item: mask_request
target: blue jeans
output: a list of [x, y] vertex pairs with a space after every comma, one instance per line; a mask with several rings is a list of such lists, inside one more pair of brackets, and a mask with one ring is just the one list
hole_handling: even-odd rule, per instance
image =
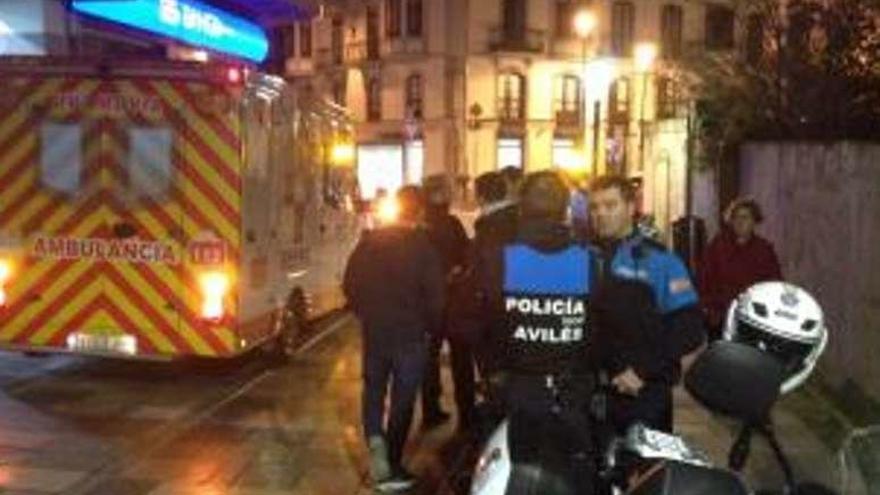
[[[363, 372], [362, 417], [366, 438], [379, 435], [386, 439], [388, 445], [389, 461], [392, 466], [399, 466], [412, 421], [415, 403], [423, 378], [427, 353], [427, 342], [421, 342], [402, 346], [382, 345], [365, 341], [363, 348]], [[385, 410], [385, 402], [389, 381], [391, 386], [390, 410], [388, 414], [387, 429], [384, 422]]]

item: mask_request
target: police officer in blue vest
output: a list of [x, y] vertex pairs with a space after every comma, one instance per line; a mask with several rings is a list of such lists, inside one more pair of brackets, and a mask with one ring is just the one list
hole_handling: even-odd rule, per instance
[[608, 375], [613, 391], [609, 399], [609, 418], [620, 433], [637, 421], [656, 429], [672, 431], [673, 423], [672, 387], [677, 383], [683, 367], [687, 367], [703, 347], [705, 335], [696, 292], [684, 263], [666, 247], [640, 234], [635, 225], [635, 194], [628, 180], [622, 177], [608, 176], [596, 179], [590, 189], [590, 215], [599, 253], [598, 281], [594, 292], [592, 322], [602, 333], [615, 336], [618, 349], [605, 357], [602, 364]]
[[[491, 368], [503, 378], [501, 387], [507, 414], [511, 419], [513, 457], [529, 455], [529, 449], [523, 446], [539, 444], [547, 431], [563, 432], [559, 444], [564, 444], [570, 457], [586, 464], [570, 471], [585, 477], [577, 484], [579, 493], [591, 493], [591, 429], [587, 407], [594, 387], [597, 362], [592, 355], [592, 343], [588, 309], [591, 286], [592, 252], [577, 240], [570, 226], [565, 223], [570, 194], [564, 182], [554, 172], [541, 172], [527, 176], [521, 188], [518, 232], [514, 242], [495, 246], [481, 252], [476, 268], [487, 315], [491, 318], [488, 326], [495, 351]], [[547, 452], [535, 449], [535, 463], [547, 462]], [[516, 441], [518, 435], [531, 436], [533, 441]]]

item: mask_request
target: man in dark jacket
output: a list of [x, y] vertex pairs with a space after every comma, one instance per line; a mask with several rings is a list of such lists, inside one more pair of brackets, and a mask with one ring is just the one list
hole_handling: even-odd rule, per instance
[[[474, 373], [474, 360], [470, 343], [449, 318], [449, 312], [445, 311], [443, 324], [439, 331], [432, 335], [422, 391], [423, 425], [427, 429], [448, 421], [449, 415], [441, 409], [440, 398], [442, 391], [440, 375], [439, 354], [444, 340], [449, 343], [452, 375], [455, 388], [455, 399], [458, 412], [458, 425], [460, 430], [470, 429], [473, 419], [475, 396]], [[426, 204], [425, 220], [428, 236], [441, 258], [446, 281], [447, 292], [464, 275], [469, 247], [469, 240], [460, 220], [449, 212], [452, 199], [451, 185], [445, 176], [428, 176], [424, 181]]]
[[[491, 374], [490, 365], [494, 360], [492, 355], [493, 347], [489, 341], [489, 333], [481, 309], [474, 304], [476, 300], [476, 288], [475, 270], [479, 262], [479, 254], [514, 241], [516, 237], [519, 220], [519, 205], [509, 197], [507, 180], [501, 172], [489, 172], [481, 175], [475, 181], [476, 196], [480, 207], [480, 214], [474, 225], [474, 238], [468, 264], [469, 271], [462, 280], [461, 289], [457, 294], [452, 306], [455, 311], [456, 325], [470, 336], [478, 367], [484, 380]], [[492, 397], [487, 397], [487, 411], [495, 410], [490, 415], [500, 414], [500, 408], [489, 406], [494, 402]]]
[[508, 197], [507, 182], [501, 172], [491, 172], [480, 175], [475, 182], [476, 194], [480, 209], [480, 214], [474, 225], [475, 235], [474, 242], [477, 248], [489, 244], [502, 244], [512, 241], [516, 235], [519, 212], [517, 203]]
[[[416, 396], [422, 381], [428, 345], [428, 333], [436, 330], [441, 321], [444, 302], [444, 283], [442, 263], [420, 222], [422, 211], [422, 197], [418, 188], [407, 186], [398, 191], [399, 220], [395, 223], [364, 234], [348, 262], [344, 279], [344, 291], [351, 307], [360, 320], [363, 328], [363, 423], [370, 454], [370, 466], [373, 479], [380, 491], [404, 489], [414, 484], [414, 479], [401, 465], [403, 451], [411, 424]], [[391, 380], [391, 404], [386, 428], [384, 424], [386, 391]]]

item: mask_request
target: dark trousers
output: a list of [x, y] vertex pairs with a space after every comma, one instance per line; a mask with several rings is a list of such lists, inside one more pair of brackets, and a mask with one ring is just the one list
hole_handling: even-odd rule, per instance
[[[365, 342], [363, 350], [363, 372], [362, 419], [366, 437], [381, 436], [385, 438], [388, 444], [389, 460], [392, 466], [400, 466], [404, 448], [411, 426], [416, 397], [423, 379], [426, 355], [426, 343], [419, 343], [403, 346], [384, 346]], [[391, 390], [390, 410], [388, 412], [387, 429], [384, 422], [385, 412], [385, 401], [390, 380]]]
[[[475, 397], [475, 366], [474, 355], [469, 343], [462, 338], [449, 338], [451, 367], [452, 374], [455, 391], [455, 400], [460, 422], [466, 425], [473, 420]], [[423, 413], [427, 418], [440, 412], [440, 398], [442, 391], [440, 372], [439, 356], [444, 338], [436, 335], [431, 338], [428, 352], [426, 368], [422, 391], [422, 401]]]
[[671, 386], [665, 383], [649, 383], [641, 390], [640, 394], [636, 397], [611, 392], [608, 398], [608, 418], [618, 434], [624, 434], [631, 425], [640, 422], [650, 428], [671, 433], [673, 429], [673, 399]]
[[[509, 434], [511, 457], [515, 465], [509, 487], [529, 488], [529, 494], [540, 492], [594, 494], [595, 467], [594, 434], [589, 414], [589, 406], [594, 384], [590, 378], [572, 378], [569, 382], [549, 384], [544, 376], [512, 375], [507, 377], [504, 387], [506, 407], [510, 421]], [[548, 486], [534, 486], [534, 466], [560, 477], [569, 488], [574, 487], [574, 491], [559, 491]], [[525, 466], [525, 470], [519, 470], [515, 466]], [[545, 476], [551, 480], [555, 476]]]

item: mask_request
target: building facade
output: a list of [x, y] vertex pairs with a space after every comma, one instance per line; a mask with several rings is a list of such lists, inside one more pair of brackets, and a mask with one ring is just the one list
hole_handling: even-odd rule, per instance
[[[351, 108], [358, 122], [358, 169], [364, 191], [369, 197], [376, 188], [392, 189], [403, 182], [418, 182], [424, 174], [447, 173], [464, 185], [483, 172], [514, 165], [528, 171], [559, 167], [596, 174], [611, 171], [642, 179], [644, 210], [655, 215], [661, 227], [684, 213], [689, 118], [694, 108], [682, 92], [676, 61], [687, 49], [698, 48], [726, 50], [734, 47], [735, 15], [723, 0], [411, 0], [340, 0], [325, 2], [317, 18], [291, 27], [285, 32], [288, 77]], [[585, 33], [575, 29], [575, 16], [585, 8], [592, 12], [593, 23]]]

